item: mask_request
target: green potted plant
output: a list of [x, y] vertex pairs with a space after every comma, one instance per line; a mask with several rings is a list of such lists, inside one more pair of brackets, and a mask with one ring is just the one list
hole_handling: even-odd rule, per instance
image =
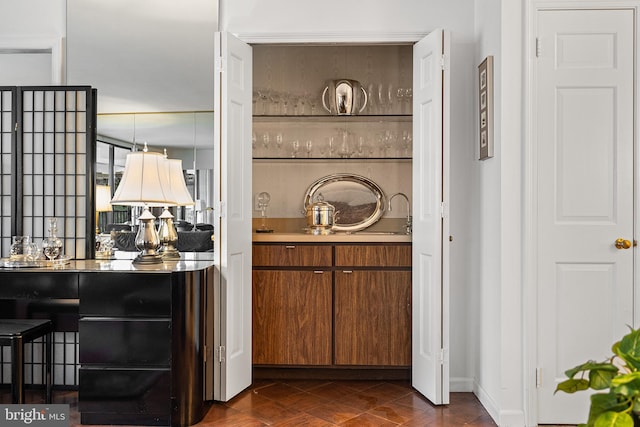
[[568, 379], [558, 384], [556, 392], [561, 391], [571, 393], [591, 389], [599, 391], [591, 395], [591, 404], [587, 423], [578, 426], [595, 427], [640, 427], [640, 330], [631, 329], [630, 333], [626, 335], [612, 346], [613, 356], [605, 361], [601, 362], [588, 361], [564, 372]]

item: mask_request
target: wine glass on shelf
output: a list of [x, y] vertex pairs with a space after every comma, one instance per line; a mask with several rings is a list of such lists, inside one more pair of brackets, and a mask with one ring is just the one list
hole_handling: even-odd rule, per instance
[[258, 94], [262, 102], [262, 115], [266, 115], [267, 113], [267, 103], [269, 99], [270, 95], [270, 91], [267, 89], [258, 89]]
[[291, 100], [291, 96], [288, 92], [284, 92], [281, 97], [282, 107], [282, 114], [286, 116], [287, 115], [289, 114], [288, 108]]
[[273, 91], [270, 96], [270, 100], [273, 105], [273, 114], [278, 115], [280, 114], [280, 108], [281, 96], [279, 92]]
[[299, 109], [298, 114], [301, 115], [305, 115], [306, 110], [306, 106], [307, 100], [305, 95], [299, 95], [298, 98]]
[[264, 156], [267, 157], [268, 157], [268, 150], [270, 141], [270, 137], [268, 131], [266, 133], [265, 131], [262, 137], [262, 144], [264, 148]]
[[307, 140], [305, 144], [307, 156], [308, 158], [311, 157], [312, 148], [313, 144], [313, 142], [310, 138], [309, 140]]
[[291, 95], [291, 100], [293, 108], [293, 115], [298, 115], [299, 113], [298, 107], [299, 105], [299, 101], [300, 101], [298, 96], [294, 94], [295, 95]]
[[304, 96], [305, 96], [307, 104], [309, 105], [310, 111], [310, 115], [315, 115], [315, 111], [317, 106], [317, 102], [314, 96], [311, 94], [307, 92]]
[[277, 151], [276, 155], [280, 155], [283, 143], [283, 134], [282, 132], [278, 132], [276, 135], [276, 147]]
[[406, 89], [398, 86], [396, 98], [397, 96], [397, 98], [400, 110], [399, 113], [401, 114], [403, 113], [405, 97], [406, 95]]
[[364, 157], [364, 155], [365, 141], [364, 136], [359, 136], [357, 145], [357, 149], [358, 157]]
[[411, 131], [407, 130], [403, 131], [402, 141], [402, 145], [404, 149], [404, 156], [406, 157], [410, 157], [411, 153], [412, 143], [412, 136]]
[[297, 155], [299, 148], [299, 142], [298, 140], [294, 140], [293, 142], [292, 140], [292, 152], [291, 157], [293, 158], [297, 157]]

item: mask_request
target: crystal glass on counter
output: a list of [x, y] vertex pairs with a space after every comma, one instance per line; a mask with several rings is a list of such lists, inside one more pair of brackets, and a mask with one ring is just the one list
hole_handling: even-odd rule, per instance
[[38, 247], [32, 240], [30, 236], [12, 236], [12, 244], [10, 248], [10, 255], [9, 260], [21, 262], [37, 260], [39, 256], [39, 252]]
[[48, 237], [43, 239], [42, 246], [43, 252], [47, 258], [51, 261], [55, 259], [59, 258], [62, 253], [62, 240], [57, 237], [57, 218], [49, 218], [49, 224]]

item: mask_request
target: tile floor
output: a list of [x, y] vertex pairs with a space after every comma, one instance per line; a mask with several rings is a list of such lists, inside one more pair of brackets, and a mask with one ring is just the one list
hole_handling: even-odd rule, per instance
[[[259, 380], [248, 389], [227, 403], [213, 403], [202, 420], [194, 426], [259, 427], [265, 426], [292, 427], [366, 426], [473, 427], [492, 427], [496, 425], [473, 393], [451, 393], [449, 406], [434, 406], [411, 388], [407, 381], [345, 381], [293, 380], [279, 381]], [[70, 404], [70, 427], [80, 426], [77, 408], [77, 392], [54, 391], [54, 403]], [[28, 401], [35, 402], [43, 398], [43, 392], [29, 392]], [[9, 390], [0, 390], [0, 403], [10, 403]]]

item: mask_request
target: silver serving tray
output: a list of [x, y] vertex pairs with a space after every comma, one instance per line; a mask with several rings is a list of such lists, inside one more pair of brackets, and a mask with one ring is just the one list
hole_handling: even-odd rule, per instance
[[0, 267], [9, 268], [40, 268], [53, 267], [65, 265], [70, 263], [71, 257], [63, 255], [53, 261], [42, 259], [30, 261], [22, 260], [12, 260], [8, 258], [0, 258]]
[[336, 212], [332, 229], [336, 231], [357, 231], [362, 230], [376, 223], [383, 215], [385, 208], [385, 195], [381, 188], [373, 181], [363, 176], [345, 173], [327, 175], [319, 179], [309, 186], [304, 197], [304, 213], [308, 206], [317, 200], [320, 195], [325, 202], [334, 205]]

